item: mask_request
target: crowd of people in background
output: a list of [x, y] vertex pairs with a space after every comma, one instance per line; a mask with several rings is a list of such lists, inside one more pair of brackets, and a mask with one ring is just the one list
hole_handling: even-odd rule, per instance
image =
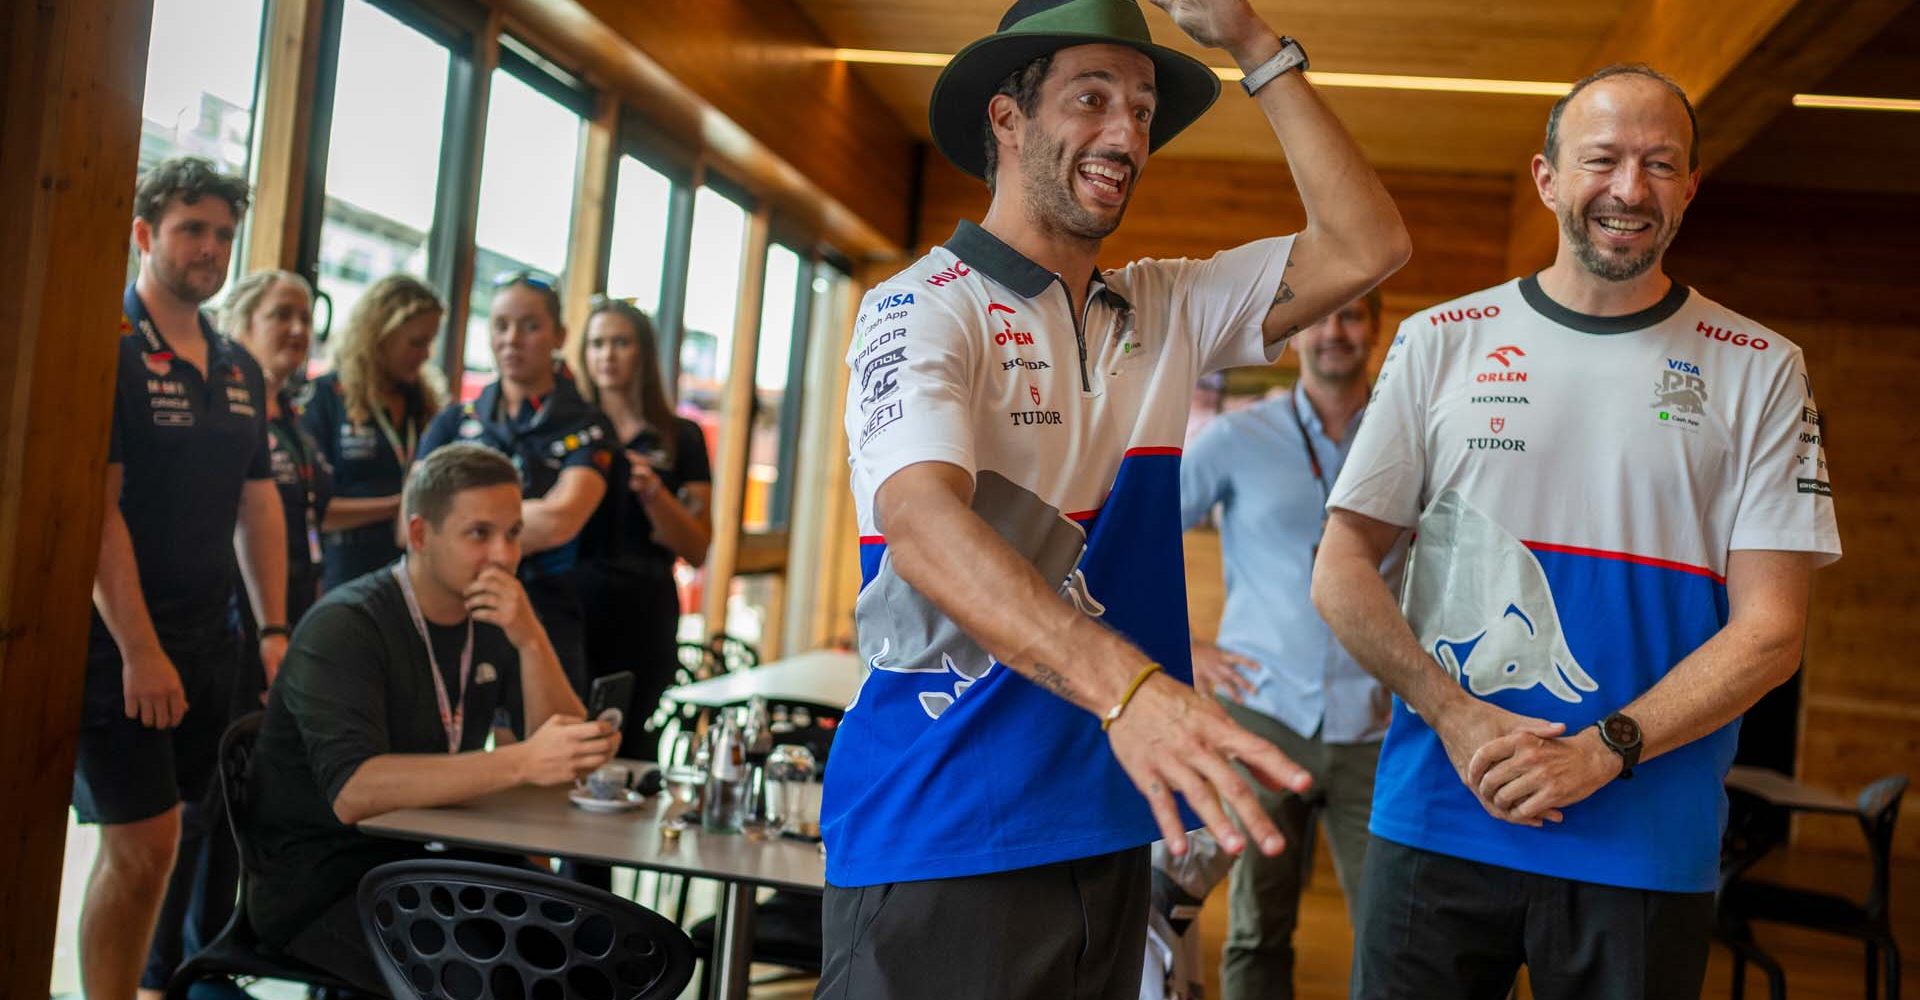
[[[637, 674], [636, 696], [621, 733], [594, 747], [650, 760], [655, 752], [644, 728], [672, 674], [680, 606], [673, 566], [703, 562], [709, 541], [709, 459], [703, 434], [668, 404], [650, 317], [624, 300], [595, 301], [584, 336], [570, 338], [553, 278], [528, 271], [500, 276], [487, 320], [499, 378], [472, 400], [447, 399], [447, 378], [429, 362], [448, 308], [433, 288], [415, 276], [394, 273], [373, 283], [329, 338], [331, 369], [310, 379], [315, 290], [300, 274], [268, 269], [241, 277], [211, 313], [229, 272], [234, 236], [249, 204], [247, 184], [199, 158], [162, 161], [139, 181], [134, 232], [141, 267], [127, 291], [110, 460], [109, 495], [74, 803], [82, 821], [102, 824], [102, 852], [89, 880], [82, 919], [81, 965], [89, 994], [157, 996], [182, 958], [207, 945], [231, 915], [241, 868], [216, 783], [218, 741], [232, 720], [265, 706], [296, 626], [325, 595], [404, 565], [412, 512], [402, 508], [410, 475], [435, 452], [463, 443], [506, 459], [475, 474], [472, 454], [439, 473], [440, 516], [417, 530], [437, 538], [454, 496], [508, 474], [520, 493], [511, 557], [482, 557], [462, 584], [481, 587], [487, 565], [513, 578], [492, 592], [522, 594], [568, 694], [530, 692], [520, 677], [475, 732], [528, 739], [528, 715], [577, 717], [593, 678], [625, 670]], [[496, 644], [533, 635], [509, 614]], [[290, 914], [289, 928], [320, 917], [331, 897], [314, 912]], [[576, 745], [608, 734], [573, 732]]]

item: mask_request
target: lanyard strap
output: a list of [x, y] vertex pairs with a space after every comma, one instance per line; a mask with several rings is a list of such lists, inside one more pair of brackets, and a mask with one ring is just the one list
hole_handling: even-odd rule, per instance
[[373, 408], [376, 423], [392, 450], [403, 472], [410, 467], [417, 445], [418, 433], [417, 424], [411, 412], [407, 416], [406, 424], [407, 432], [404, 444], [387, 414], [384, 400], [378, 400]]
[[1300, 435], [1303, 447], [1307, 455], [1312, 473], [1319, 487], [1323, 497], [1322, 521], [1327, 517], [1323, 506], [1330, 498], [1330, 486], [1325, 476], [1324, 470], [1300, 413], [1299, 408], [1302, 394], [1297, 387], [1291, 391], [1290, 412]]
[[317, 501], [316, 481], [311, 456], [302, 439], [298, 422], [294, 418], [286, 400], [282, 398], [278, 403], [281, 415], [279, 420], [272, 422], [272, 429], [293, 458], [307, 510], [311, 512]]
[[458, 754], [464, 726], [465, 695], [472, 666], [473, 626], [471, 616], [466, 620], [467, 632], [460, 663], [458, 702], [451, 701], [436, 658], [433, 643], [413, 590], [408, 572], [408, 557], [404, 557], [390, 569], [398, 582], [411, 618], [425, 645], [440, 716], [445, 731], [450, 754]]

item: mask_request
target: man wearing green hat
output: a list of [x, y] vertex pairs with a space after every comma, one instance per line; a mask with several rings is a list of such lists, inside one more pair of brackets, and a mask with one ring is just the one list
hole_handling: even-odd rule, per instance
[[1148, 844], [1163, 836], [1176, 854], [1203, 822], [1230, 853], [1251, 842], [1269, 856], [1285, 847], [1234, 763], [1273, 788], [1305, 789], [1306, 773], [1191, 688], [1179, 507], [1179, 457], [1193, 382], [1208, 370], [1271, 362], [1294, 332], [1372, 287], [1406, 260], [1409, 242], [1396, 210], [1360, 151], [1305, 80], [1301, 45], [1275, 34], [1243, 0], [1155, 0], [1194, 41], [1232, 56], [1285, 151], [1309, 221], [1301, 233], [1256, 241], [1204, 260], [1140, 261], [1104, 274], [1094, 269], [1103, 238], [1117, 228], [1148, 155], [1198, 118], [1219, 94], [1218, 78], [1204, 63], [1155, 44], [1134, 0], [1018, 0], [993, 34], [955, 55], [932, 93], [933, 143], [995, 194], [987, 215], [866, 295], [856, 325], [846, 419], [865, 580], [855, 612], [868, 673], [836, 736], [822, 808], [828, 862], [821, 997], [1133, 998], [1139, 989], [1148, 902]]

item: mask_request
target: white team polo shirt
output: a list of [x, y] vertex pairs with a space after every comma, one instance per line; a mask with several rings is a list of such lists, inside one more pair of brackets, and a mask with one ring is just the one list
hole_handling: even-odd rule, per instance
[[1142, 261], [1096, 276], [1079, 316], [1071, 308], [1067, 284], [974, 224], [963, 221], [950, 240], [865, 296], [855, 330], [846, 421], [862, 551], [863, 589], [855, 608], [861, 654], [871, 668], [835, 739], [823, 805], [829, 881], [842, 886], [987, 873], [1106, 853], [1151, 842], [1159, 835], [1145, 802], [1116, 764], [1095, 717], [1005, 669], [893, 572], [873, 516], [875, 492], [895, 471], [925, 460], [956, 464], [974, 477], [973, 509], [1083, 611], [1123, 633], [1183, 682], [1190, 679], [1178, 482], [1179, 455], [1196, 378], [1220, 368], [1269, 363], [1281, 349], [1265, 345], [1261, 325], [1282, 281], [1293, 238], [1260, 240], [1204, 260]]
[[[1518, 713], [1564, 723], [1571, 734], [1628, 705], [1726, 624], [1728, 553], [1740, 549], [1807, 551], [1829, 562], [1840, 553], [1818, 413], [1800, 349], [1782, 337], [1676, 283], [1662, 302], [1632, 316], [1592, 317], [1562, 308], [1527, 277], [1413, 315], [1400, 327], [1329, 505], [1416, 530], [1402, 603], [1423, 648], [1470, 693]], [[1372, 832], [1415, 848], [1568, 879], [1657, 891], [1712, 891], [1726, 806], [1722, 784], [1737, 742], [1738, 723], [1650, 761], [1565, 811], [1565, 822], [1534, 829], [1493, 820], [1459, 781], [1431, 727], [1397, 700], [1376, 783]]]

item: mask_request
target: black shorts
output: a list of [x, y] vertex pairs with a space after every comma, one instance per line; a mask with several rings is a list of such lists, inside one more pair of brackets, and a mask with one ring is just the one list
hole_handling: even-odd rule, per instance
[[72, 805], [82, 823], [126, 824], [158, 816], [182, 801], [201, 801], [209, 793], [217, 769], [218, 743], [230, 719], [230, 704], [238, 666], [238, 642], [224, 618], [192, 638], [162, 638], [162, 647], [179, 672], [189, 708], [181, 723], [169, 730], [150, 728], [126, 716], [121, 657], [111, 639], [96, 633], [89, 648]]
[[1415, 849], [1374, 836], [1367, 854], [1360, 899], [1361, 925], [1354, 944], [1352, 1000], [1505, 1000], [1522, 965], [1527, 967], [1533, 997], [1543, 1000], [1697, 1000], [1704, 979], [1715, 910], [1715, 894], [1652, 891], [1594, 884], [1520, 871]]
[[850, 888], [826, 886], [823, 907], [824, 960], [815, 1000], [1137, 1000], [1146, 951], [1147, 914], [1151, 902], [1147, 846], [1104, 855], [994, 874]]

